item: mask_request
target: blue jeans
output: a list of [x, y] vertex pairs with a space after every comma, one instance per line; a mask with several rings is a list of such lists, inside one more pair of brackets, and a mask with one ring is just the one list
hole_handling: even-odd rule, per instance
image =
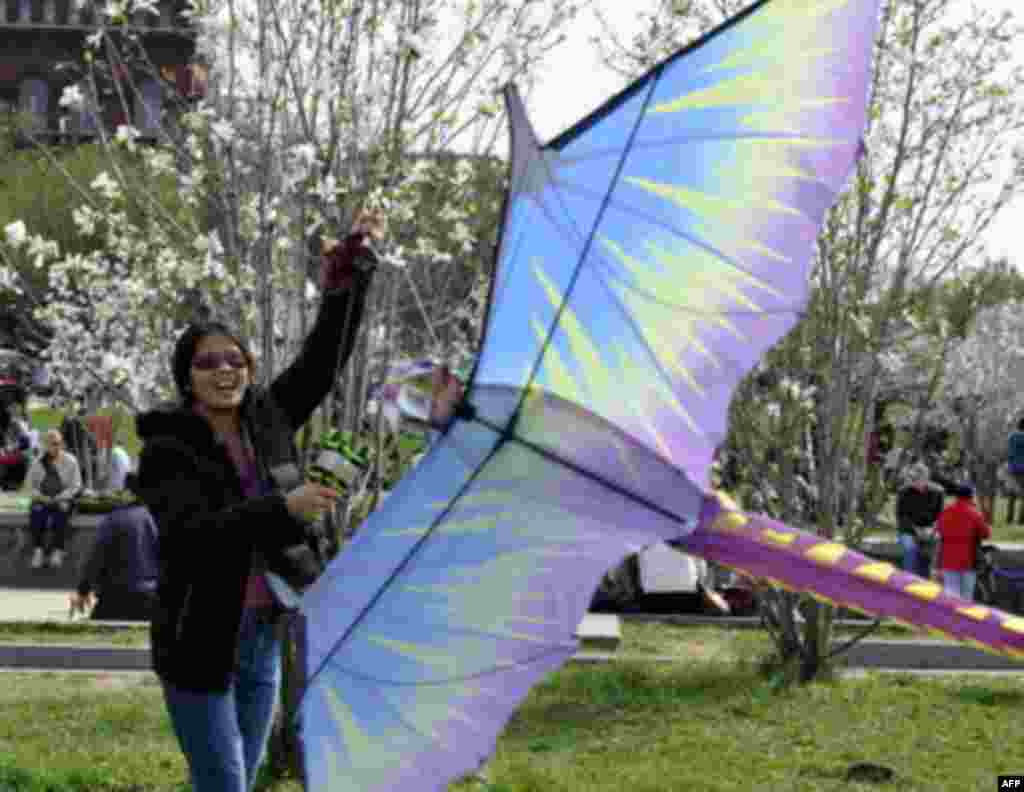
[[30, 507], [29, 532], [34, 548], [44, 548], [47, 529], [52, 531], [51, 550], [64, 550], [67, 528], [69, 521], [69, 511], [54, 505], [45, 505], [36, 503]]
[[945, 593], [962, 598], [969, 601], [973, 600], [974, 592], [977, 579], [977, 574], [975, 570], [963, 570], [959, 571], [949, 570], [942, 570], [943, 584]]
[[165, 701], [173, 728], [189, 766], [193, 792], [247, 792], [252, 789], [260, 763], [263, 759], [277, 704], [281, 679], [281, 649], [275, 626], [247, 609], [243, 616], [239, 639], [239, 658], [231, 686], [226, 693], [196, 693], [179, 689], [164, 681], [163, 686]]
[[903, 570], [916, 575], [920, 574], [921, 559], [916, 538], [907, 533], [899, 533], [898, 540], [903, 552], [901, 565]]

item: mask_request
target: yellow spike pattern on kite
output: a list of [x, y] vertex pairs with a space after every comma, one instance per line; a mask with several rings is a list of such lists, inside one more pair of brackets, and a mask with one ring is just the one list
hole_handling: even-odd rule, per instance
[[[686, 422], [692, 431], [697, 431], [696, 425], [672, 391], [664, 382], [652, 377], [649, 369], [634, 363], [631, 356], [620, 353], [618, 357], [619, 367], [613, 370], [570, 307], [564, 307], [562, 311], [561, 328], [573, 358], [581, 371], [583, 384], [570, 374], [554, 343], [545, 351], [544, 362], [546, 381], [551, 391], [564, 398], [587, 404], [597, 413], [612, 419], [626, 419], [629, 423], [642, 425], [648, 423], [652, 405], [644, 403], [643, 399], [621, 399], [621, 393], [625, 391], [646, 394], [658, 402], [652, 408], [666, 407]], [[554, 283], [540, 267], [535, 267], [534, 272], [554, 308], [559, 308], [562, 297]], [[562, 382], [568, 386], [564, 392], [560, 388]], [[622, 347], [610, 344], [612, 351]], [[585, 394], [591, 398], [586, 400], [582, 398]], [[528, 420], [524, 415], [520, 421]]]
[[[638, 286], [662, 300], [673, 303], [672, 307], [649, 301], [616, 281], [614, 288], [620, 299], [634, 314], [643, 317], [642, 330], [645, 342], [655, 353], [664, 368], [682, 378], [686, 385], [700, 397], [706, 395], [702, 386], [678, 357], [690, 348], [720, 369], [722, 365], [700, 340], [697, 332], [700, 322], [719, 325], [723, 321], [715, 309], [722, 302], [709, 293], [701, 302], [699, 313], [679, 310], [692, 301], [692, 291], [699, 284], [684, 281], [690, 272], [682, 267], [679, 272], [658, 273], [626, 252], [621, 246], [611, 240], [603, 239], [603, 244], [634, 278]], [[653, 313], [649, 316], [644, 316], [648, 310]], [[726, 267], [719, 265], [724, 274]]]
[[1020, 618], [1011, 617], [1003, 620], [1001, 625], [1003, 629], [1020, 634], [1024, 634], [1024, 619]]
[[991, 612], [990, 609], [979, 606], [963, 608], [958, 608], [957, 612], [977, 621], [986, 621]]
[[854, 570], [855, 575], [881, 583], [888, 583], [893, 574], [897, 571], [891, 564], [883, 563], [870, 563], [861, 565]]
[[793, 543], [797, 538], [796, 533], [786, 533], [777, 531], [770, 529], [766, 529], [761, 532], [761, 537], [768, 542], [780, 545], [787, 546]]
[[[654, 106], [650, 113], [671, 113], [705, 109], [753, 106], [764, 110], [768, 118], [753, 112], [744, 121], [750, 128], [767, 131], [799, 127], [799, 117], [822, 107], [847, 102], [847, 98], [818, 95], [818, 76], [822, 70], [835, 68], [832, 63], [837, 50], [822, 45], [820, 38], [821, 17], [846, 6], [849, 0], [832, 0], [807, 5], [805, 9], [797, 11], [794, 3], [777, 2], [770, 5], [738, 33], [747, 45], [734, 48], [726, 58], [705, 68], [705, 74], [730, 71], [735, 73], [711, 85]], [[771, 88], [783, 79], [790, 88], [782, 94]]]
[[837, 563], [848, 550], [847, 546], [835, 543], [822, 543], [810, 548], [805, 552], [805, 556], [821, 564], [828, 565], [833, 565]]
[[353, 712], [332, 686], [322, 685], [321, 690], [343, 741], [354, 769], [363, 771], [402, 764], [403, 758], [402, 743], [406, 736], [391, 729], [383, 740], [381, 735], [369, 735], [357, 722]]
[[942, 591], [942, 587], [932, 582], [921, 581], [909, 584], [905, 587], [905, 591], [915, 597], [927, 601], [933, 601], [938, 598]]
[[625, 181], [668, 200], [698, 216], [706, 217], [719, 224], [741, 223], [742, 217], [758, 210], [791, 215], [800, 215], [799, 211], [782, 203], [773, 197], [765, 195], [754, 195], [746, 196], [742, 199], [711, 195], [679, 185], [669, 185], [638, 177], [628, 177]]

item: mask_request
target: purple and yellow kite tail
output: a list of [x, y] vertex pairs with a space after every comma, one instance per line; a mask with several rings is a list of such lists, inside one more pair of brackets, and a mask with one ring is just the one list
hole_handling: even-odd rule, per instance
[[873, 560], [837, 542], [797, 530], [762, 515], [742, 514], [724, 495], [706, 496], [697, 529], [677, 544], [683, 551], [721, 564], [791, 591], [802, 592], [837, 606], [925, 628], [936, 635], [961, 641], [983, 650], [1024, 662], [1024, 620], [993, 608], [946, 594], [939, 584], [899, 570], [889, 563]]

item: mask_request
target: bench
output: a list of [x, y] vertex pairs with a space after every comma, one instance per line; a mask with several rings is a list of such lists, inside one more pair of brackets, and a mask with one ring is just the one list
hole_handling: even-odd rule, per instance
[[36, 570], [30, 569], [31, 550], [28, 532], [28, 513], [22, 512], [0, 511], [0, 587], [14, 588], [70, 590], [77, 585], [81, 568], [93, 545], [102, 515], [73, 514], [68, 529], [64, 565], [59, 569], [44, 568]]
[[613, 614], [603, 614], [587, 613], [577, 628], [574, 636], [580, 641], [581, 649], [609, 652], [616, 651], [622, 639], [621, 623], [619, 617]]

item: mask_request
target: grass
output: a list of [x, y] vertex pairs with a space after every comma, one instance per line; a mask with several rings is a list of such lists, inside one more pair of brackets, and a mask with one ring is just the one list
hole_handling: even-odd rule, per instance
[[[115, 444], [120, 445], [133, 457], [137, 457], [141, 448], [141, 443], [136, 435], [134, 414], [120, 408], [105, 408], [98, 410], [98, 414], [113, 416], [117, 430], [115, 434]], [[50, 429], [58, 429], [65, 418], [65, 412], [48, 406], [44, 406], [28, 410], [30, 427], [42, 433]]]
[[24, 623], [10, 622], [0, 623], [0, 644], [24, 643], [29, 644], [140, 647], [149, 645], [149, 628], [143, 625], [127, 627], [122, 627], [85, 621], [62, 623], [57, 622], [37, 623]]
[[1024, 750], [1017, 744], [1024, 733], [1016, 715], [1024, 699], [1013, 680], [987, 678], [982, 684], [964, 679], [876, 676], [773, 693], [753, 671], [710, 665], [655, 667], [636, 664], [619, 668], [568, 668], [535, 689], [509, 725], [487, 770], [490, 792], [573, 792], [577, 790], [642, 792], [763, 790], [803, 792], [874, 789], [872, 785], [845, 782], [851, 766], [867, 762], [893, 770], [891, 789], [925, 792], [995, 789], [997, 774], [1018, 771], [1024, 764]]
[[[677, 655], [677, 664], [620, 663], [600, 666], [570, 665], [535, 687], [508, 724], [490, 761], [482, 768], [487, 781], [466, 780], [451, 787], [459, 792], [720, 792], [747, 789], [804, 792], [890, 790], [959, 792], [994, 789], [996, 776], [1024, 769], [1024, 727], [1018, 715], [1024, 700], [1018, 681], [1008, 677], [874, 675], [777, 691], [757, 672], [758, 659], [768, 650], [768, 639], [762, 632], [625, 623], [622, 652]], [[156, 682], [149, 676], [9, 673], [0, 687], [0, 789], [10, 792], [183, 792], [186, 768], [172, 737]], [[845, 781], [850, 768], [862, 762], [892, 769], [893, 781], [884, 786]], [[296, 781], [263, 786], [269, 792], [300, 792]]]

